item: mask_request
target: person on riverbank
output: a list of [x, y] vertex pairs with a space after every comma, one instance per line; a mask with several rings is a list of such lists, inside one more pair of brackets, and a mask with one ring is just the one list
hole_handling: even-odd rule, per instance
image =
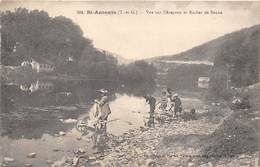
[[172, 103], [172, 90], [169, 88], [166, 89], [166, 94], [168, 101], [168, 107], [167, 105], [168, 109], [169, 110], [172, 106], [171, 107]]
[[166, 91], [166, 96], [170, 99], [172, 99], [172, 90], [169, 88], [167, 88]]
[[160, 124], [164, 123], [165, 118], [167, 115], [167, 109], [169, 109], [169, 99], [167, 95], [167, 90], [165, 89], [163, 89], [162, 92], [159, 102], [158, 115], [158, 117], [156, 118]]
[[166, 111], [167, 115], [170, 115], [168, 116], [173, 117], [174, 116], [173, 111], [174, 113], [174, 102], [173, 93], [171, 89], [169, 88], [166, 89], [167, 97], [167, 104]]
[[162, 93], [160, 100], [160, 103], [159, 110], [163, 112], [166, 110], [168, 103], [168, 99], [166, 90], [163, 90]]
[[149, 117], [148, 124], [147, 122], [148, 126], [149, 127], [153, 127], [155, 126], [154, 119], [154, 115], [156, 103], [156, 99], [152, 96], [149, 96], [145, 95], [144, 97], [146, 101], [150, 106]]
[[182, 112], [182, 103], [180, 98], [179, 97], [177, 93], [176, 92], [173, 96], [174, 110], [174, 116], [177, 116], [177, 114]]
[[99, 123], [100, 128], [106, 128], [107, 121], [108, 117], [111, 113], [111, 112], [108, 102], [108, 91], [104, 89], [101, 89], [97, 91], [101, 94], [101, 96], [100, 100], [96, 99], [94, 101], [96, 105], [94, 116], [96, 118], [97, 122], [98, 125]]

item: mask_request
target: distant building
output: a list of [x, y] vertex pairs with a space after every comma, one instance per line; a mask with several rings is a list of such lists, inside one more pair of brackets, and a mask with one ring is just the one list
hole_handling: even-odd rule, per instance
[[29, 91], [30, 89], [30, 85], [25, 84], [21, 84], [23, 85], [20, 85], [20, 89], [23, 91]]
[[28, 61], [23, 61], [21, 64], [22, 67], [31, 67], [31, 63]]
[[208, 77], [199, 77], [198, 80], [198, 87], [201, 88], [207, 88], [205, 89], [209, 88], [210, 78]]
[[71, 57], [66, 58], [65, 61], [69, 62], [73, 62], [74, 61], [73, 57], [69, 56]]
[[52, 64], [53, 63], [43, 62], [38, 62], [34, 60], [31, 60], [31, 65], [33, 70], [37, 71], [38, 73], [41, 72], [50, 72], [54, 71], [54, 66], [50, 64]]
[[25, 67], [29, 67], [29, 65], [32, 69], [33, 70], [39, 73], [42, 72], [50, 72], [54, 71], [54, 66], [51, 64], [54, 64], [46, 60], [39, 60], [37, 61], [33, 59], [29, 60], [31, 61], [25, 61], [21, 63], [21, 66]]

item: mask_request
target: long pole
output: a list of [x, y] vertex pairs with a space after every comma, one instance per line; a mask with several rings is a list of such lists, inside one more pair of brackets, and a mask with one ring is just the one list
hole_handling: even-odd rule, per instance
[[229, 89], [229, 73], [227, 69], [227, 89]]
[[227, 64], [227, 83], [226, 86], [227, 84], [227, 89], [229, 89], [229, 66]]

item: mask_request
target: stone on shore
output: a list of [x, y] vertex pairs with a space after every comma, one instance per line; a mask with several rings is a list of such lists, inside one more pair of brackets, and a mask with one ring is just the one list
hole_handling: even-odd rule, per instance
[[35, 158], [36, 157], [36, 153], [34, 152], [30, 153], [26, 156], [29, 158]]
[[76, 123], [78, 121], [76, 119], [72, 119], [70, 118], [62, 121], [65, 123]]
[[67, 134], [65, 132], [61, 131], [59, 133], [60, 136], [65, 136]]
[[33, 165], [31, 164], [25, 164], [25, 167], [33, 167]]
[[7, 163], [10, 163], [15, 162], [15, 159], [14, 159], [10, 157], [4, 157], [3, 161]]
[[49, 165], [53, 164], [53, 160], [46, 160], [46, 163]]
[[156, 162], [155, 161], [151, 159], [147, 159], [145, 165], [147, 167], [155, 167], [156, 166]]

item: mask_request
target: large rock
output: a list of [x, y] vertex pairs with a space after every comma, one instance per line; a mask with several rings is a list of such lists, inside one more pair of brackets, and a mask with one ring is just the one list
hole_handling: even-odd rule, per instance
[[49, 166], [50, 165], [54, 163], [53, 160], [46, 160], [46, 162]]
[[65, 132], [61, 131], [59, 133], [60, 136], [65, 136], [67, 134]]
[[14, 159], [10, 157], [4, 157], [3, 161], [7, 163], [15, 162], [15, 159]]
[[188, 167], [193, 167], [194, 165], [194, 163], [190, 162], [188, 163]]
[[36, 153], [34, 152], [30, 153], [26, 156], [29, 158], [35, 158], [36, 157]]
[[72, 119], [70, 118], [63, 121], [65, 123], [76, 123], [78, 121], [76, 119]]
[[92, 156], [91, 156], [87, 159], [92, 160], [96, 160], [96, 157]]

